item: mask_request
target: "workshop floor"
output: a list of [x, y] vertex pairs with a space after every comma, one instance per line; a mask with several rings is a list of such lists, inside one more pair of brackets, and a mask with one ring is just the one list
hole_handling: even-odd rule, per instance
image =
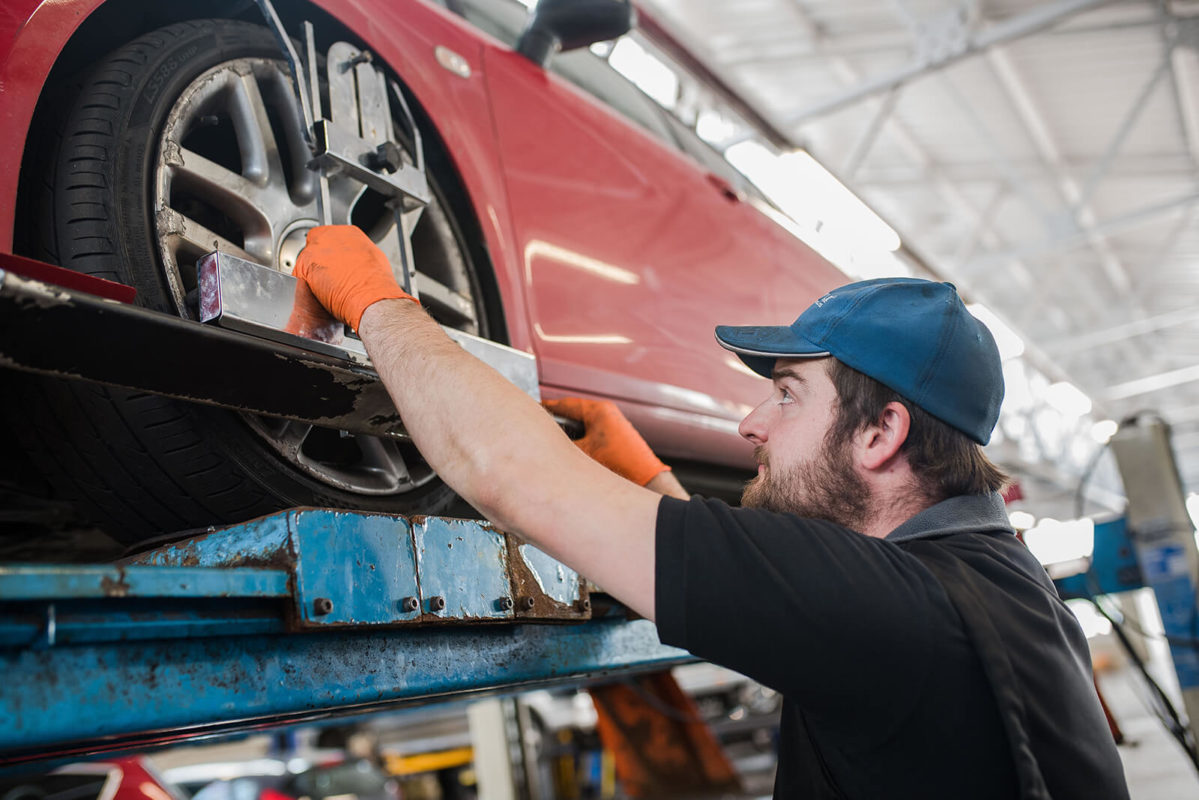
[[1149, 712], [1140, 698], [1142, 687], [1136, 674], [1127, 667], [1100, 675], [1100, 687], [1125, 737], [1125, 743], [1119, 747], [1133, 800], [1183, 800], [1187, 798], [1199, 798], [1199, 774], [1159, 720]]

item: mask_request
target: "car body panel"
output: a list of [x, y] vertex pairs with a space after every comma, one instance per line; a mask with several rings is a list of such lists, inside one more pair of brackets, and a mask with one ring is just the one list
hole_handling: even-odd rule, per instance
[[[541, 68], [447, 10], [416, 0], [317, 0], [315, 4], [353, 32], [398, 75], [433, 122], [475, 212], [494, 271], [511, 345], [538, 356], [544, 396], [582, 395], [615, 399], [663, 456], [745, 467], [751, 464], [751, 450], [736, 434], [736, 422], [765, 395], [766, 385], [712, 340], [714, 325], [782, 323], [845, 277], [737, 191], [664, 139], [642, 129], [553, 72]], [[10, 166], [20, 163], [36, 102], [56, 57], [101, 0], [8, 0], [0, 14], [0, 114], [8, 134], [0, 143], [0, 157]], [[0, 173], [0, 249], [11, 251], [17, 202], [17, 169]], [[438, 47], [453, 51], [471, 67], [467, 77], [441, 66], [435, 54]]]

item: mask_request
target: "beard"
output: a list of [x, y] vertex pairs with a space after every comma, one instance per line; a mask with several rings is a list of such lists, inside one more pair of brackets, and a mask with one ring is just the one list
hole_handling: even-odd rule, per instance
[[794, 514], [804, 517], [827, 520], [856, 531], [864, 530], [869, 519], [872, 495], [868, 485], [853, 467], [848, 441], [834, 442], [827, 437], [814, 458], [779, 471], [772, 470], [764, 447], [757, 447], [754, 455], [766, 469], [745, 486], [741, 502], [743, 506]]

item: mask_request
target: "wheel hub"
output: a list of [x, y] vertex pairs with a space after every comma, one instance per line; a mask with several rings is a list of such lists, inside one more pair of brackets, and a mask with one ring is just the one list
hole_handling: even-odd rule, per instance
[[[290, 274], [309, 230], [317, 225], [316, 174], [307, 168], [308, 154], [285, 64], [272, 58], [240, 58], [217, 65], [192, 81], [170, 112], [161, 139], [155, 179], [156, 237], [167, 283], [179, 314], [189, 316], [186, 295], [196, 288], [195, 260], [215, 248]], [[245, 414], [244, 420], [285, 462], [319, 482], [352, 493], [375, 496], [404, 494], [437, 479], [435, 474], [409, 441], [350, 435], [295, 422]], [[479, 332], [479, 315], [465, 256], [442, 207], [434, 200], [412, 233], [420, 286], [430, 287], [424, 304], [436, 316], [444, 305], [443, 321], [471, 332]], [[359, 182], [336, 174], [328, 182], [335, 222], [361, 226], [396, 264], [400, 260], [387, 251], [399, 248], [395, 213]]]

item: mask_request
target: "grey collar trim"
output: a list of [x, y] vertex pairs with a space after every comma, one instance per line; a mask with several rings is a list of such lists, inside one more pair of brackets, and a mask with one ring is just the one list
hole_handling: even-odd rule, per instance
[[1002, 497], [997, 491], [988, 494], [956, 496], [943, 501], [913, 516], [889, 533], [884, 539], [896, 543], [918, 539], [933, 538], [958, 533], [973, 532], [1016, 533], [1010, 524]]

